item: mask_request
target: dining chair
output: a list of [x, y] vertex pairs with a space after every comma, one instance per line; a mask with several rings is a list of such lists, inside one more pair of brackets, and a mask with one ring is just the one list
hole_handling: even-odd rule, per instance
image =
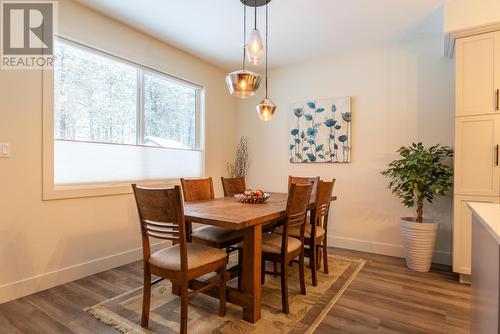
[[315, 200], [315, 198], [317, 191], [318, 184], [320, 180], [320, 177], [301, 177], [293, 176], [289, 175], [288, 180], [288, 190], [290, 190], [291, 184], [295, 183], [296, 184], [300, 185], [307, 184], [313, 184], [312, 194], [311, 196], [311, 200]]
[[[281, 279], [282, 308], [285, 314], [289, 314], [288, 287], [288, 264], [295, 258], [299, 257], [299, 269], [300, 293], [306, 295], [305, 279], [304, 256], [304, 230], [308, 208], [313, 187], [312, 183], [308, 185], [302, 184], [300, 185], [292, 183], [290, 187], [286, 209], [286, 214], [283, 223], [283, 227], [282, 234], [270, 233], [264, 233], [262, 237], [262, 284], [265, 284], [265, 274], [279, 275]], [[267, 272], [264, 264], [268, 261], [280, 264], [280, 272]], [[298, 228], [300, 232], [300, 238], [290, 237], [288, 232], [290, 228]]]
[[[148, 327], [151, 297], [151, 286], [160, 280], [151, 282], [151, 274], [169, 280], [180, 287], [181, 305], [181, 314], [180, 333], [187, 334], [188, 312], [188, 302], [189, 298], [204, 290], [219, 286], [219, 316], [225, 316], [226, 308], [226, 267], [228, 259], [227, 253], [219, 249], [199, 244], [187, 243], [186, 228], [181, 195], [179, 186], [170, 189], [146, 188], [133, 184], [132, 186], [139, 214], [142, 239], [144, 272], [143, 301], [141, 327]], [[216, 276], [206, 285], [200, 289], [189, 291], [189, 281], [212, 272], [217, 272]], [[174, 245], [160, 250], [151, 254], [149, 238], [154, 238], [173, 241]]]
[[234, 196], [234, 195], [243, 193], [246, 189], [246, 185], [244, 177], [227, 178], [221, 177], [222, 184], [224, 193], [224, 196]]
[[[315, 242], [316, 248], [320, 248], [323, 252], [323, 259], [324, 273], [327, 274], [329, 273], [328, 266], [328, 256], [327, 249], [328, 251], [327, 240], [328, 222], [329, 214], [335, 182], [335, 178], [330, 182], [320, 181], [318, 188], [318, 199], [316, 203], [316, 224], [312, 226], [316, 226], [316, 233], [312, 232], [316, 237], [319, 234], [324, 236], [322, 238], [310, 239]], [[317, 250], [317, 268], [319, 269], [320, 265], [321, 255]], [[317, 233], [318, 229], [321, 232]], [[322, 229], [324, 232], [323, 234]]]
[[[231, 246], [235, 245], [242, 241], [244, 232], [215, 226], [203, 226], [192, 230], [192, 223], [188, 221], [187, 226], [190, 233], [189, 239], [194, 243], [202, 244], [221, 249], [227, 248], [229, 251]], [[184, 199], [185, 202], [197, 201], [214, 199], [214, 191], [212, 179], [210, 176], [209, 178], [199, 179], [193, 179], [189, 180], [181, 178], [181, 182]]]
[[[305, 245], [309, 247], [306, 249], [305, 256], [309, 258], [309, 262], [311, 271], [312, 283], [313, 286], [317, 286], [317, 271], [320, 266], [321, 256], [323, 261], [323, 266], [325, 274], [329, 274], [328, 267], [328, 259], [327, 232], [329, 212], [335, 179], [330, 182], [321, 181], [318, 183], [313, 214], [307, 217], [307, 221], [305, 226], [304, 237]], [[289, 228], [289, 235], [300, 239], [301, 235], [300, 229], [295, 227]], [[319, 250], [322, 249], [322, 257]]]

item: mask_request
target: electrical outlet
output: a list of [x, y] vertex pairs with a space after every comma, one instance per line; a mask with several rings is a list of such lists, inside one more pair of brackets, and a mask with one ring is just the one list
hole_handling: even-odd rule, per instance
[[11, 153], [10, 150], [10, 144], [8, 143], [0, 143], [0, 158], [9, 158]]

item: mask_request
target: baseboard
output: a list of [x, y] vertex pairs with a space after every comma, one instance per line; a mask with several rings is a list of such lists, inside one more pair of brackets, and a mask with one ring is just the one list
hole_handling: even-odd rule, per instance
[[[61, 269], [54, 271], [38, 275], [0, 286], [0, 304], [12, 300], [69, 282], [123, 265], [142, 259], [142, 247], [115, 254]], [[151, 245], [152, 251], [156, 251], [169, 243], [164, 241]]]
[[[142, 259], [142, 248], [138, 248], [126, 251], [50, 272], [38, 275], [0, 286], [0, 304], [15, 299], [69, 282], [104, 271]], [[398, 257], [404, 257], [404, 250], [402, 245], [392, 244], [356, 239], [334, 236], [329, 236], [328, 241], [330, 246], [367, 252]], [[451, 253], [440, 251], [436, 251], [434, 254], [433, 262], [450, 265], [451, 263]], [[151, 246], [153, 251], [166, 246], [167, 242], [161, 242]]]
[[[404, 249], [402, 245], [371, 241], [334, 236], [328, 236], [328, 240], [329, 246], [361, 251], [366, 252], [391, 256], [404, 258], [405, 256]], [[451, 253], [438, 250], [434, 252], [433, 261], [435, 263], [451, 265]]]

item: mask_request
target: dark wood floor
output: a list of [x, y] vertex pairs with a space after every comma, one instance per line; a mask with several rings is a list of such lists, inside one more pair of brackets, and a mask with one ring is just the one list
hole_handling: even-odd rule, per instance
[[[367, 260], [367, 264], [322, 322], [315, 333], [406, 333], [469, 333], [470, 287], [457, 283], [457, 276], [444, 266], [435, 266], [430, 273], [415, 273], [405, 268], [403, 259], [352, 251], [334, 249], [333, 253], [361, 257]], [[117, 333], [116, 331], [101, 323], [81, 310], [86, 307], [140, 286], [142, 282], [141, 263], [138, 262], [108, 271], [0, 305], [0, 333], [14, 334], [19, 333]]]

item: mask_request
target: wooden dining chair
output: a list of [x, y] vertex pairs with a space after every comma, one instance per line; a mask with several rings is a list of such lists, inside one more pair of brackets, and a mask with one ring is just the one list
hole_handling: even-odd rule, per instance
[[317, 191], [318, 184], [320, 180], [320, 177], [304, 177], [290, 176], [289, 174], [288, 181], [288, 190], [290, 190], [291, 184], [295, 184], [302, 185], [306, 184], [308, 185], [312, 183], [313, 185], [311, 200], [315, 200], [315, 198]]
[[221, 177], [222, 184], [224, 193], [224, 196], [233, 196], [237, 194], [243, 193], [246, 189], [246, 185], [244, 177], [227, 178]]
[[[183, 205], [179, 185], [172, 189], [144, 188], [133, 184], [132, 186], [139, 214], [142, 239], [144, 271], [143, 303], [141, 325], [147, 328], [149, 321], [151, 290], [151, 285], [159, 281], [151, 282], [151, 275], [168, 279], [180, 287], [181, 305], [181, 312], [180, 333], [187, 334], [188, 312], [188, 299], [198, 293], [212, 287], [219, 286], [219, 316], [225, 316], [226, 308], [226, 267], [228, 259], [227, 253], [219, 249], [199, 244], [187, 243], [186, 228], [183, 209]], [[210, 282], [201, 289], [189, 291], [189, 281], [212, 272], [218, 273]], [[149, 237], [172, 241], [177, 244], [151, 254]]]
[[[317, 271], [320, 266], [321, 256], [323, 261], [324, 272], [328, 275], [327, 231], [329, 210], [335, 181], [335, 178], [330, 182], [320, 181], [318, 184], [317, 191], [315, 197], [315, 203], [313, 213], [307, 217], [307, 222], [305, 226], [304, 239], [307, 246], [305, 254], [309, 259], [312, 281], [312, 286], [317, 286]], [[289, 235], [300, 239], [301, 235], [300, 229], [295, 227], [289, 228]], [[322, 257], [319, 250], [322, 249]]]
[[[323, 252], [323, 258], [324, 274], [329, 274], [328, 265], [328, 252], [327, 254], [328, 247], [327, 242], [328, 222], [329, 214], [335, 182], [335, 178], [330, 182], [320, 181], [318, 188], [318, 199], [315, 204], [316, 210], [316, 224], [312, 226], [312, 230], [316, 226], [310, 235], [316, 235], [315, 239], [311, 238], [311, 242], [314, 241], [316, 248], [320, 248]], [[317, 268], [320, 268], [321, 253], [316, 250]]]
[[[262, 284], [265, 284], [265, 274], [280, 275], [281, 279], [282, 309], [285, 314], [289, 314], [288, 287], [288, 279], [287, 272], [288, 264], [295, 258], [299, 258], [300, 293], [306, 295], [305, 279], [304, 256], [304, 231], [307, 213], [313, 187], [312, 183], [308, 185], [303, 185], [291, 184], [289, 192], [282, 234], [270, 233], [263, 234], [262, 239]], [[280, 264], [280, 272], [266, 272], [265, 267], [266, 261]], [[297, 227], [301, 232], [301, 238], [296, 238], [290, 237], [288, 233], [289, 229]]]
[[[192, 223], [188, 221], [187, 225], [190, 232], [190, 240], [194, 243], [202, 244], [217, 248], [230, 250], [230, 247], [237, 244], [242, 241], [244, 232], [215, 226], [203, 226], [192, 230]], [[185, 202], [197, 201], [214, 199], [214, 191], [212, 179], [211, 177], [203, 179], [196, 179], [188, 180], [181, 178], [181, 182], [184, 199]]]

